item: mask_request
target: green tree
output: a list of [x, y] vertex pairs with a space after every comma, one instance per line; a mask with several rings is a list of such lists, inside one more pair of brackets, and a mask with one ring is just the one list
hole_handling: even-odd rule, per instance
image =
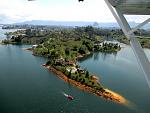
[[89, 36], [90, 39], [93, 39], [94, 37], [94, 28], [92, 26], [89, 26], [85, 27], [85, 32], [87, 32]]
[[26, 29], [26, 35], [29, 37], [33, 36], [32, 35], [31, 29]]
[[46, 63], [46, 65], [50, 65], [51, 63], [51, 61], [49, 59]]
[[83, 84], [85, 84], [85, 78], [83, 78], [81, 82]]
[[65, 54], [68, 55], [70, 54], [70, 49], [68, 48], [65, 49]]
[[80, 54], [86, 54], [86, 47], [85, 46], [81, 46], [78, 51]]
[[88, 71], [86, 71], [85, 78], [89, 78], [89, 76], [90, 76]]
[[71, 68], [68, 74], [68, 77], [71, 78], [71, 73], [72, 71]]

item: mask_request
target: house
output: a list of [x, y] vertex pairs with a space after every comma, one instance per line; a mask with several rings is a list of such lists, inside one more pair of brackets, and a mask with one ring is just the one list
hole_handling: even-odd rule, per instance
[[70, 66], [75, 66], [75, 62], [70, 60], [68, 61], [67, 62], [66, 60], [65, 65]]
[[71, 71], [71, 73], [75, 73], [77, 70], [77, 68], [75, 67], [69, 67], [65, 69], [69, 72]]
[[60, 66], [65, 65], [65, 62], [63, 58], [59, 58], [61, 59], [56, 59], [55, 64]]
[[32, 45], [32, 49], [34, 49], [39, 45]]
[[78, 72], [82, 74], [85, 74], [86, 71], [84, 69], [78, 68], [77, 67]]

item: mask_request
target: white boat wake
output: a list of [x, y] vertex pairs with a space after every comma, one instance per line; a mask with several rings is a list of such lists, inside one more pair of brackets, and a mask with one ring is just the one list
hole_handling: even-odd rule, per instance
[[63, 92], [62, 93], [65, 97], [69, 97], [67, 96], [69, 95]]

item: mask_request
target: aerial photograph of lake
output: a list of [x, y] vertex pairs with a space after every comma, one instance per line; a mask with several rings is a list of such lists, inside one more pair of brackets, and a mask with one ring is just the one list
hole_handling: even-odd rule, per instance
[[[57, 0], [53, 1], [49, 0], [2, 0], [0, 4], [0, 113], [150, 113], [150, 83], [149, 79], [150, 71], [150, 25], [149, 21], [150, 9], [142, 7], [150, 7], [150, 0], [139, 0], [131, 1], [125, 0], [90, 0], [76, 0], [72, 1], [68, 0], [61, 1]], [[134, 16], [125, 16], [133, 30], [126, 34], [126, 28], [128, 25], [124, 20], [124, 15], [119, 21], [112, 16], [111, 12], [111, 8], [120, 10], [116, 13], [120, 14], [119, 11], [123, 14], [132, 15]], [[147, 24], [141, 28], [133, 28], [145, 20], [147, 19]], [[142, 17], [136, 15], [146, 15]]]

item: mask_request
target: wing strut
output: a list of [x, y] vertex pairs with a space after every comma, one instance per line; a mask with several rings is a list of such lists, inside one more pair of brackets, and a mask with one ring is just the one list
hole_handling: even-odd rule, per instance
[[145, 77], [149, 87], [150, 89], [150, 63], [140, 44], [136, 38], [135, 33], [134, 35], [134, 31], [136, 31], [136, 30], [144, 25], [150, 21], [150, 19], [147, 20], [140, 24], [136, 27], [132, 29], [131, 28], [127, 21], [122, 13], [117, 7], [113, 7], [109, 2], [108, 0], [105, 0], [106, 3], [113, 15], [122, 29], [124, 33], [126, 36], [130, 41], [131, 48], [132, 48], [135, 55], [141, 68], [144, 73]]

